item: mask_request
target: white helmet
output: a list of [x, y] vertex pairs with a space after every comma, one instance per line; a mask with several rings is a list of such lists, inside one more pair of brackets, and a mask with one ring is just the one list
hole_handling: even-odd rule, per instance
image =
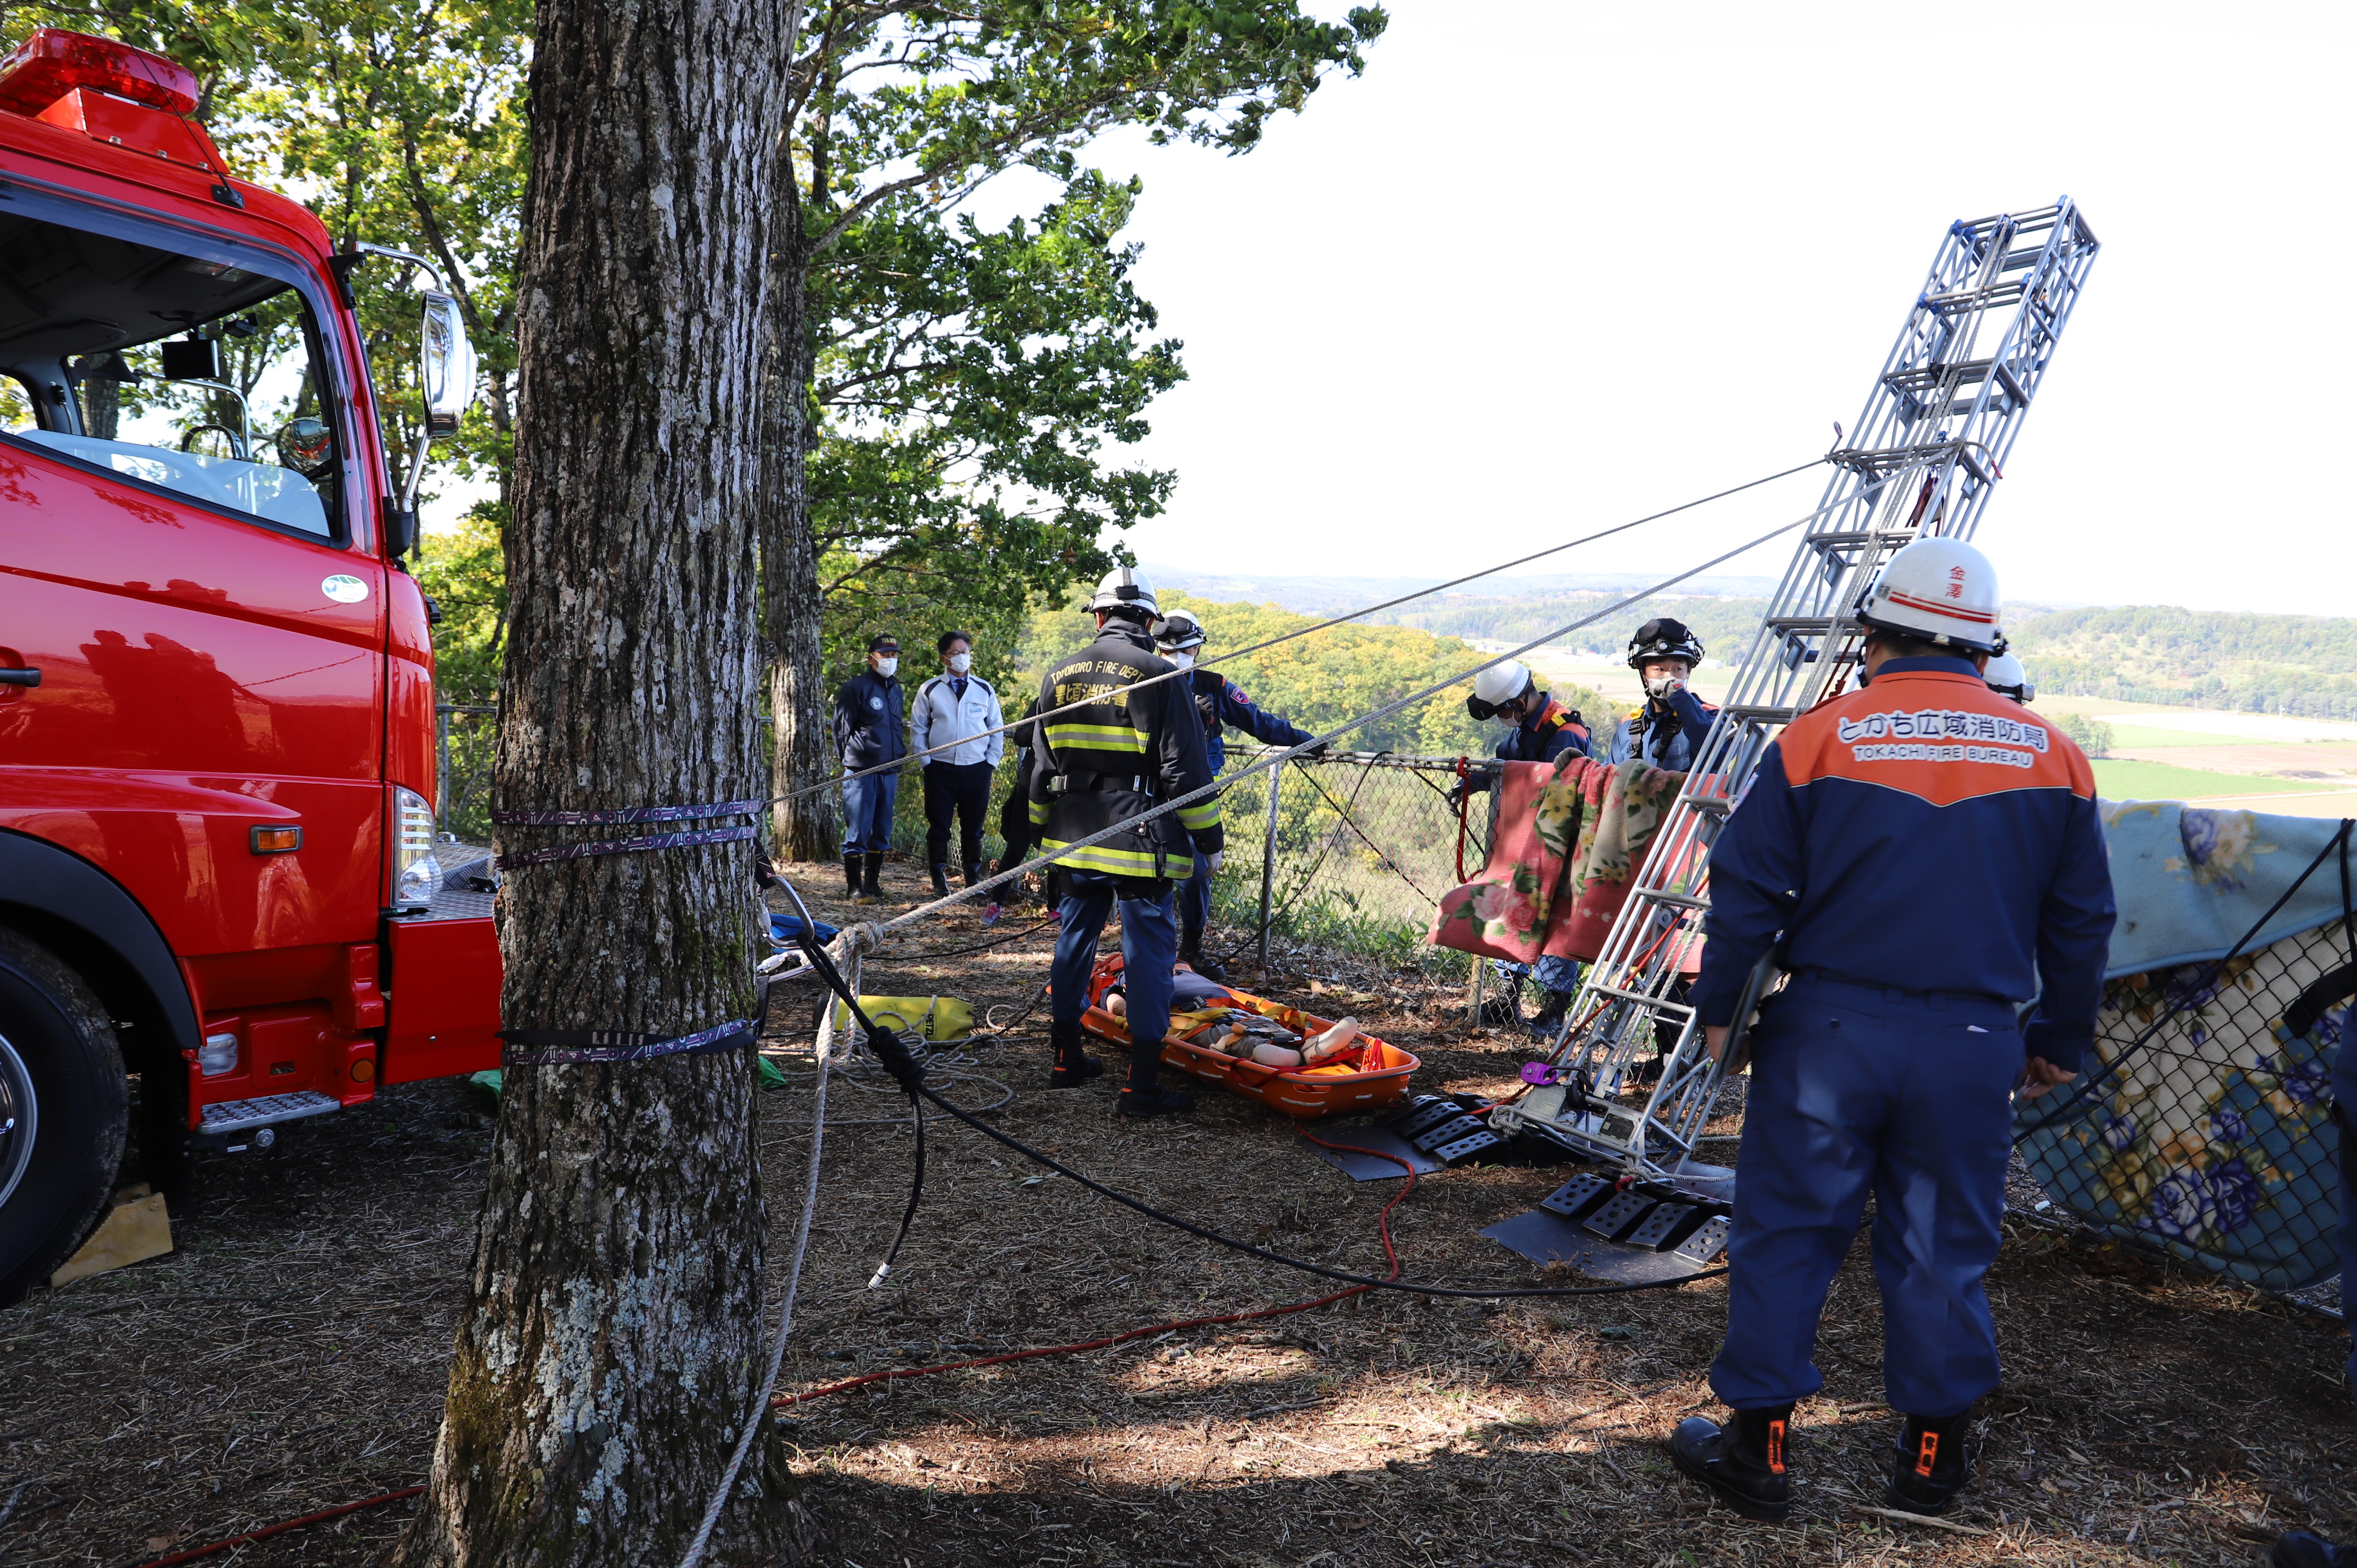
[[1125, 610], [1143, 613], [1148, 621], [1158, 615], [1158, 607], [1152, 588], [1132, 567], [1119, 566], [1107, 574], [1100, 582], [1087, 608], [1091, 611]]
[[1859, 620], [1886, 631], [1980, 652], [1995, 653], [2004, 647], [1998, 626], [2000, 596], [1994, 567], [1977, 549], [1959, 539], [1921, 537], [1895, 553], [1856, 609]]
[[1990, 659], [1984, 671], [1984, 680], [1991, 690], [2025, 704], [2034, 700], [2036, 693], [2019, 659], [2009, 652], [2000, 652]]
[[1527, 668], [1518, 660], [1509, 660], [1477, 671], [1473, 679], [1473, 692], [1467, 701], [1468, 711], [1475, 719], [1485, 721], [1495, 716], [1499, 707], [1522, 696], [1534, 686], [1534, 681]]
[[1196, 616], [1181, 608], [1157, 621], [1152, 628], [1152, 634], [1158, 646], [1165, 650], [1184, 651], [1200, 647], [1208, 639]]

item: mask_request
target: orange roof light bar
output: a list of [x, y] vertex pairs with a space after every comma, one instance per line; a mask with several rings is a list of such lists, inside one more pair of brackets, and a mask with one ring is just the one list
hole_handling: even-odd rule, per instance
[[199, 106], [198, 83], [194, 73], [169, 59], [110, 39], [48, 27], [38, 29], [0, 63], [0, 110], [38, 116], [76, 89], [91, 89], [177, 116], [191, 115]]

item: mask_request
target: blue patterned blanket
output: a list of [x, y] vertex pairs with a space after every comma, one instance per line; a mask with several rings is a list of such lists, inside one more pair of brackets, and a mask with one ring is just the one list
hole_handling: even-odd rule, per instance
[[[2102, 803], [2118, 909], [2093, 1067], [2066, 1102], [2061, 1092], [2020, 1106], [2016, 1128], [2030, 1170], [2052, 1197], [2094, 1227], [2272, 1289], [2297, 1289], [2338, 1272], [2337, 1130], [2330, 1118], [2332, 1072], [2357, 977], [2344, 912], [2338, 820], [2278, 817], [2160, 802]], [[2266, 916], [2266, 922], [2233, 959], [2217, 962]], [[2306, 881], [2270, 916], [2266, 911], [2313, 865]]]

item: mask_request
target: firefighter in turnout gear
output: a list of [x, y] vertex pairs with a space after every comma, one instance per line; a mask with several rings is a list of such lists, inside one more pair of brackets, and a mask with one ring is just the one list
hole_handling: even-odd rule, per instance
[[1885, 1316], [1885, 1391], [1902, 1424], [1885, 1485], [1888, 1506], [1923, 1515], [1944, 1511], [1969, 1477], [1972, 1406], [1999, 1382], [1997, 1351], [1983, 1279], [1998, 1249], [2015, 1093], [2032, 1100], [2074, 1077], [2095, 1022], [2115, 906], [2091, 766], [2067, 736], [1985, 685], [1982, 667], [2001, 644], [1996, 575], [1982, 553], [1958, 540], [1921, 538], [1896, 553], [1856, 613], [1865, 628], [1862, 687], [1802, 714], [1770, 745], [1712, 851], [1706, 946], [1691, 999], [1713, 1057], [1724, 1053], [1746, 977], [1769, 954], [1789, 981], [1762, 1008], [1749, 1037], [1751, 1073], [1738, 1157], [1726, 1338], [1709, 1380], [1734, 1416], [1725, 1426], [1689, 1417], [1671, 1439], [1675, 1466], [1747, 1518], [1781, 1520], [1792, 1505], [1784, 1435], [1794, 1404], [1823, 1386], [1811, 1355], [1822, 1307], [1870, 1195], [1876, 1199], [1872, 1254]]
[[[1585, 757], [1590, 755], [1590, 736], [1580, 714], [1538, 688], [1534, 674], [1519, 660], [1508, 660], [1477, 672], [1467, 703], [1468, 714], [1479, 723], [1496, 719], [1513, 726], [1494, 750], [1497, 757], [1509, 761], [1551, 762], [1567, 751]], [[1538, 1011], [1525, 1026], [1536, 1036], [1551, 1036], [1559, 1026], [1578, 984], [1579, 964], [1573, 959], [1543, 955], [1534, 965], [1492, 960], [1492, 968], [1501, 981], [1501, 993], [1483, 1002], [1478, 1024], [1488, 1028], [1521, 1025], [1519, 997], [1525, 980], [1535, 976], [1542, 996]], [[1458, 804], [1458, 793], [1469, 788], [1485, 788], [1489, 775], [1478, 773], [1451, 791], [1451, 805]]]
[[[1153, 627], [1157, 652], [1169, 662], [1189, 671], [1184, 682], [1203, 721], [1208, 765], [1214, 778], [1224, 768], [1224, 727], [1233, 725], [1265, 745], [1287, 747], [1304, 745], [1316, 737], [1255, 705], [1237, 684], [1217, 671], [1193, 668], [1208, 638], [1197, 618], [1186, 610], [1174, 610]], [[1201, 956], [1200, 946], [1209, 914], [1211, 875], [1206, 857], [1198, 854], [1193, 875], [1178, 888], [1177, 896], [1181, 930], [1179, 958], [1198, 972], [1217, 983], [1226, 980], [1222, 967]], [[1322, 756], [1325, 748], [1317, 747], [1305, 755]]]
[[1149, 629], [1158, 614], [1152, 589], [1128, 567], [1107, 574], [1088, 606], [1098, 624], [1096, 641], [1048, 671], [1042, 682], [1026, 792], [1040, 850], [1056, 858], [1064, 889], [1060, 935], [1051, 973], [1054, 1087], [1078, 1086], [1103, 1069], [1082, 1050], [1082, 1024], [1100, 931], [1116, 900], [1120, 908], [1126, 1018], [1133, 1043], [1127, 1082], [1116, 1101], [1119, 1115], [1148, 1116], [1191, 1111], [1192, 1096], [1159, 1089], [1157, 1079], [1178, 946], [1172, 908], [1174, 886], [1191, 875], [1199, 852], [1217, 869], [1223, 842], [1216, 800], [1206, 798], [1083, 848], [1069, 847], [1211, 782], [1201, 721], [1182, 682], [1170, 680], [1138, 688], [1135, 683], [1176, 668], [1156, 653]]
[[1717, 718], [1717, 709], [1697, 698], [1686, 688], [1692, 671], [1704, 656], [1704, 643], [1681, 622], [1668, 617], [1645, 621], [1629, 644], [1628, 663], [1644, 683], [1645, 700], [1636, 711], [1620, 722], [1610, 744], [1608, 760], [1616, 765], [1633, 758], [1666, 771], [1688, 772]]

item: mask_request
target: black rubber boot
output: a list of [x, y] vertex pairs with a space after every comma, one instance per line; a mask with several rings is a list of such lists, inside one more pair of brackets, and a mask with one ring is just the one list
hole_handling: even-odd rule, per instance
[[1144, 1089], [1126, 1087], [1116, 1096], [1114, 1114], [1123, 1119], [1146, 1119], [1158, 1116], [1191, 1113], [1195, 1108], [1195, 1098], [1188, 1092], [1163, 1090], [1157, 1087]]
[[1969, 1448], [1971, 1416], [1969, 1412], [1936, 1420], [1908, 1415], [1904, 1422], [1885, 1499], [1887, 1507], [1929, 1516], [1943, 1514], [1969, 1478], [1974, 1456]]
[[966, 859], [963, 863], [963, 869], [965, 887], [972, 888], [984, 880], [986, 873], [986, 863], [977, 857]]
[[1542, 1038], [1552, 1038], [1561, 1028], [1565, 1015], [1574, 997], [1574, 992], [1551, 990], [1544, 991], [1542, 1006], [1527, 1022], [1526, 1027], [1533, 1036]]
[[1791, 1509], [1790, 1481], [1785, 1467], [1785, 1444], [1792, 1405], [1769, 1409], [1734, 1412], [1727, 1427], [1700, 1417], [1690, 1417], [1681, 1422], [1669, 1442], [1674, 1463], [1682, 1473], [1704, 1485], [1717, 1498], [1745, 1519], [1781, 1523]]
[[880, 886], [880, 876], [884, 857], [882, 853], [871, 852], [866, 854], [863, 871], [863, 896], [872, 901], [881, 901], [884, 896]]
[[1204, 958], [1201, 952], [1202, 933], [1199, 930], [1183, 934], [1178, 959], [1189, 965], [1197, 973], [1217, 983], [1224, 984], [1227, 975], [1223, 967], [1216, 961]]
[[1103, 1064], [1087, 1055], [1083, 1047], [1083, 1032], [1080, 1022], [1051, 1023], [1050, 1033], [1055, 1058], [1049, 1079], [1050, 1089], [1080, 1087], [1104, 1073]]
[[1484, 997], [1476, 1021], [1477, 1026], [1488, 1028], [1520, 1027], [1522, 1023], [1519, 1006], [1519, 999], [1523, 982], [1522, 976], [1499, 977], [1493, 974], [1491, 978], [1499, 982], [1501, 989], [1493, 994]]
[[844, 867], [847, 897], [856, 901], [861, 892], [861, 868], [862, 855], [851, 853], [844, 857]]
[[2270, 1547], [2266, 1561], [2271, 1568], [2357, 1568], [2357, 1547], [2337, 1544], [2307, 1531], [2295, 1530], [2279, 1537]]
[[[947, 897], [951, 892], [947, 875], [948, 868], [945, 864], [933, 864], [930, 869], [932, 890], [935, 897]], [[969, 877], [969, 886], [973, 879]]]

